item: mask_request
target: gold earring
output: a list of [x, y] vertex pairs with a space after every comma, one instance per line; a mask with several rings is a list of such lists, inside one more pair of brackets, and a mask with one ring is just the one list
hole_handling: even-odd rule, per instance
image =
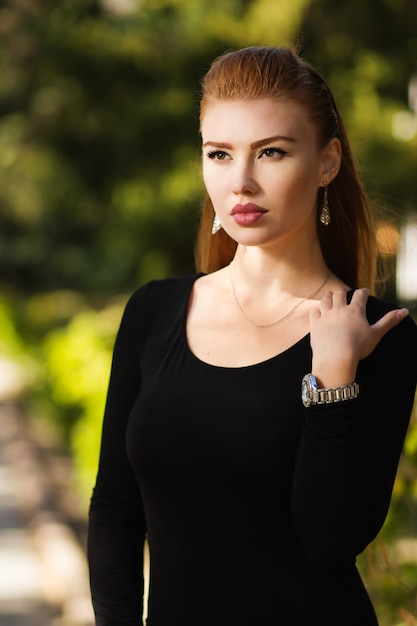
[[323, 225], [327, 227], [330, 223], [331, 221], [329, 208], [328, 197], [328, 190], [327, 181], [323, 181], [323, 185], [324, 189], [323, 194], [323, 202], [320, 214], [320, 221]]

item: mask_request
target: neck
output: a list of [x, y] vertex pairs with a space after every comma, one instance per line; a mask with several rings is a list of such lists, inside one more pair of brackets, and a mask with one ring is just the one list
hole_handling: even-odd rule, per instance
[[256, 248], [238, 246], [235, 256], [232, 261], [233, 269], [233, 275], [236, 285], [240, 286], [240, 292], [254, 298], [265, 298], [293, 295], [299, 297], [304, 297], [306, 292], [310, 291], [313, 283], [322, 281], [329, 272], [320, 249], [318, 251], [312, 250], [308, 253], [304, 250], [301, 255], [298, 250], [284, 257], [276, 257]]
[[330, 277], [330, 271], [328, 271], [324, 279], [313, 291], [302, 297], [297, 299], [295, 303], [285, 312], [271, 322], [257, 322], [248, 315], [242, 307], [238, 298], [233, 280], [231, 263], [229, 266], [229, 274], [231, 290], [236, 304], [242, 316], [253, 326], [260, 328], [269, 328], [275, 326], [286, 319], [303, 303], [318, 296], [326, 284]]

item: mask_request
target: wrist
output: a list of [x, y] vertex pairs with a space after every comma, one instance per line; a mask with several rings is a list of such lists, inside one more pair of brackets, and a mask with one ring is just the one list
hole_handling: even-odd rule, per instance
[[347, 401], [356, 398], [359, 393], [359, 385], [355, 382], [340, 385], [332, 387], [328, 387], [324, 388], [319, 385], [314, 375], [311, 373], [305, 375], [302, 380], [301, 389], [301, 395], [302, 401], [305, 407], [309, 407], [314, 405], [329, 404]]
[[331, 388], [351, 384], [355, 381], [357, 372], [357, 363], [348, 363], [333, 365], [328, 363], [324, 364], [316, 364], [313, 360], [312, 369], [312, 373], [316, 379], [318, 386], [322, 388]]

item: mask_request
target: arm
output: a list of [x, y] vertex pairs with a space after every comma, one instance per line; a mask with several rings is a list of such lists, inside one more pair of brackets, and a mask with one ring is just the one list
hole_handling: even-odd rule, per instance
[[126, 454], [125, 434], [129, 413], [140, 389], [138, 296], [140, 291], [128, 301], [116, 340], [103, 424], [102, 439], [98, 474], [90, 505], [87, 549], [90, 572], [91, 593], [97, 626], [136, 626], [142, 624], [143, 587], [143, 549], [146, 529], [140, 493]]
[[[348, 372], [341, 378], [342, 364], [351, 362], [339, 346], [346, 338], [341, 338], [340, 325], [337, 335], [330, 336], [331, 330], [327, 324], [324, 343], [332, 347], [332, 354], [320, 352], [319, 335], [312, 336], [313, 362], [314, 369], [314, 349], [319, 357], [317, 363], [331, 363], [326, 372], [313, 370], [324, 386], [334, 386], [351, 382], [356, 378], [360, 386], [360, 393], [357, 399], [334, 404], [313, 406], [305, 410], [293, 484], [293, 515], [297, 534], [311, 561], [320, 567], [353, 560], [378, 533], [386, 517], [399, 460], [411, 412], [417, 379], [416, 364], [410, 364], [406, 353], [415, 353], [417, 346], [417, 328], [410, 318], [404, 320], [404, 312], [391, 311], [371, 326], [363, 317], [365, 312], [361, 302], [360, 323], [350, 326], [359, 349], [354, 353], [359, 355], [353, 374]], [[376, 344], [364, 357], [361, 351], [364, 345], [371, 346], [366, 328], [373, 334], [382, 333]], [[326, 375], [338, 377], [331, 380]], [[362, 332], [365, 338], [359, 341]]]

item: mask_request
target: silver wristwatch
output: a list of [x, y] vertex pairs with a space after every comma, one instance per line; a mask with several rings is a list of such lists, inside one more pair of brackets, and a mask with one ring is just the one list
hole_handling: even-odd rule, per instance
[[315, 378], [313, 374], [309, 373], [302, 378], [301, 393], [302, 401], [305, 407], [308, 407], [313, 405], [334, 403], [355, 398], [359, 395], [359, 386], [356, 382], [338, 387], [330, 388], [325, 388], [319, 389]]

